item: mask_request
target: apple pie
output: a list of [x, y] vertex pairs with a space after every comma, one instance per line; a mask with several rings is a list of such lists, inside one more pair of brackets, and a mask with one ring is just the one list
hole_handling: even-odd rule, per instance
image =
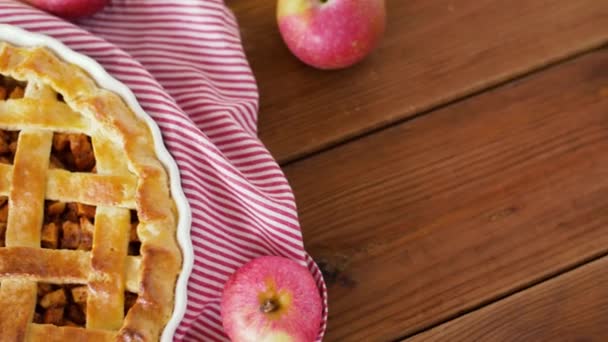
[[129, 108], [118, 95], [99, 87], [87, 73], [77, 66], [63, 61], [45, 47], [24, 48], [0, 42], [0, 341], [157, 341], [173, 312], [176, 280], [181, 269], [182, 255], [176, 239], [177, 211], [169, 190], [168, 176], [156, 153], [153, 137], [148, 125]]

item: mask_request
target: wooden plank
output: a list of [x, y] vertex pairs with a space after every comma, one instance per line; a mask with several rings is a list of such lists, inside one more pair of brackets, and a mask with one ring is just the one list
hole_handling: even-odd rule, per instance
[[554, 279], [507, 298], [494, 304], [428, 331], [405, 341], [411, 342], [432, 341], [466, 342], [471, 341], [491, 341], [495, 342], [532, 341], [608, 341], [608, 257], [596, 261]]
[[608, 50], [600, 50], [543, 72], [408, 122], [290, 165], [284, 169], [296, 193], [307, 248], [329, 273], [330, 315], [328, 341], [386, 341], [415, 332], [589, 257], [608, 251]]
[[608, 1], [594, 0], [462, 0], [397, 0], [387, 1], [388, 21], [387, 33], [378, 50], [362, 64], [347, 70], [332, 72], [317, 71], [301, 64], [288, 52], [279, 35], [274, 14], [276, 1], [260, 0], [228, 0], [228, 4], [234, 11], [239, 21], [245, 49], [259, 84], [261, 99], [259, 130], [261, 138], [281, 164], [352, 137], [485, 88], [565, 57], [604, 43], [608, 38]]

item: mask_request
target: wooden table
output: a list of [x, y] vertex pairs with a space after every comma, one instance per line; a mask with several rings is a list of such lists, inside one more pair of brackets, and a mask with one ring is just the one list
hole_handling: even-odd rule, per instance
[[388, 0], [388, 31], [380, 47], [364, 63], [344, 71], [322, 72], [303, 66], [285, 49], [275, 25], [275, 0], [227, 0], [240, 23], [245, 48], [258, 82], [261, 95], [259, 127], [260, 137], [283, 166], [296, 194], [307, 249], [323, 268], [329, 288], [329, 325], [325, 341], [608, 341], [608, 47], [608, 0]]

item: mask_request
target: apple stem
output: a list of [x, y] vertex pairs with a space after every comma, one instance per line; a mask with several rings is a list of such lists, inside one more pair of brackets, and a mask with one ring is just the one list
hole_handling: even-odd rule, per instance
[[269, 313], [273, 312], [277, 310], [279, 306], [278, 305], [275, 300], [270, 299], [266, 299], [260, 307], [260, 311], [264, 313]]

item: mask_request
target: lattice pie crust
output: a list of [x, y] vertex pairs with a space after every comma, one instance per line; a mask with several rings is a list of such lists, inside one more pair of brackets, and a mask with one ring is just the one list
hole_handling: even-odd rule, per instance
[[62, 61], [45, 48], [21, 48], [2, 43], [0, 47], [0, 139], [0, 197], [0, 247], [0, 341], [153, 341], [158, 339], [173, 310], [175, 282], [183, 261], [176, 239], [177, 213], [169, 192], [167, 175], [156, 155], [152, 136], [147, 125], [128, 108], [118, 95], [102, 89], [79, 67]]

